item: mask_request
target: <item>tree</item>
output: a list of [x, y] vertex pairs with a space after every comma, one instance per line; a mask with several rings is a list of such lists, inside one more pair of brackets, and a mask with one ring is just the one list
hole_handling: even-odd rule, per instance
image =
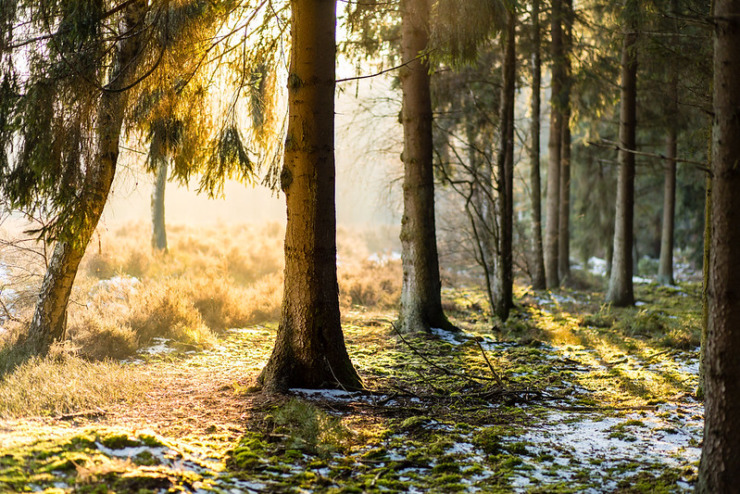
[[564, 64], [565, 59], [562, 30], [562, 12], [563, 0], [553, 0], [552, 4], [551, 35], [552, 72], [550, 107], [549, 152], [547, 179], [547, 190], [546, 211], [547, 217], [544, 254], [545, 264], [546, 284], [548, 288], [556, 288], [560, 285], [558, 252], [559, 244], [560, 182], [563, 115], [564, 101], [563, 85], [565, 77]]
[[712, 141], [711, 252], [708, 298], [709, 304], [709, 319], [705, 362], [705, 416], [704, 435], [697, 490], [701, 493], [732, 492], [737, 491], [737, 473], [740, 469], [740, 363], [737, 357], [740, 347], [740, 306], [737, 299], [740, 289], [740, 231], [737, 227], [740, 216], [740, 169], [736, 166], [740, 160], [740, 93], [736, 90], [740, 82], [740, 0], [715, 0], [712, 15], [714, 26], [714, 120]]
[[507, 20], [505, 33], [502, 91], [500, 111], [500, 127], [499, 150], [497, 161], [497, 176], [496, 215], [498, 222], [494, 260], [493, 310], [502, 322], [506, 320], [513, 305], [513, 253], [512, 249], [513, 231], [513, 192], [514, 156], [514, 119], [516, 60], [516, 13], [513, 5], [507, 11]]
[[[676, 194], [676, 164], [678, 137], [678, 123], [677, 123], [679, 96], [678, 90], [679, 74], [677, 65], [673, 63], [669, 69], [669, 100], [666, 106], [667, 125], [665, 170], [663, 211], [660, 256], [658, 278], [658, 283], [671, 285], [675, 283], [673, 273], [673, 256]], [[676, 21], [674, 34], [671, 38], [674, 46], [679, 46], [678, 31], [678, 24]], [[674, 14], [678, 13], [677, 0], [671, 0]]]
[[427, 331], [431, 328], [450, 330], [455, 329], [444, 314], [441, 303], [441, 284], [436, 239], [434, 194], [432, 120], [429, 67], [427, 61], [421, 58], [427, 49], [429, 34], [430, 0], [401, 0], [401, 52], [405, 66], [399, 71], [403, 98], [401, 117], [404, 131], [404, 147], [402, 155], [404, 166], [403, 198], [404, 204], [401, 233], [403, 276], [401, 300], [400, 325], [403, 331]]
[[558, 224], [558, 277], [561, 282], [567, 280], [570, 273], [570, 209], [571, 177], [571, 134], [570, 129], [571, 105], [570, 100], [572, 80], [570, 58], [573, 48], [573, 33], [574, 13], [572, 0], [565, 0], [562, 13], [564, 24], [562, 31], [563, 56], [562, 61], [562, 96], [559, 102], [561, 106], [560, 139], [560, 172]]
[[150, 145], [150, 154], [149, 159], [153, 162], [155, 169], [155, 176], [151, 196], [152, 235], [151, 239], [152, 247], [155, 251], [164, 252], [168, 250], [167, 236], [165, 224], [165, 193], [168, 174], [168, 164], [166, 156], [158, 154], [156, 144]]
[[283, 169], [280, 178], [281, 187], [286, 196], [287, 212], [284, 295], [280, 322], [273, 352], [259, 379], [265, 390], [283, 392], [292, 387], [320, 388], [325, 387], [362, 388], [362, 383], [349, 358], [341, 331], [336, 266], [336, 244], [334, 122], [336, 0], [292, 0], [292, 50], [288, 80], [289, 118]]
[[[99, 98], [96, 109], [93, 158], [79, 178], [80, 189], [67, 222], [63, 227], [62, 235], [56, 245], [42, 284], [38, 300], [29, 330], [28, 341], [30, 347], [41, 353], [46, 352], [53, 341], [62, 340], [66, 329], [66, 309], [77, 269], [102, 213], [114, 177], [119, 151], [119, 141], [127, 100], [127, 88], [134, 82], [137, 70], [144, 59], [142, 54], [145, 35], [142, 26], [147, 10], [147, 1], [138, 0], [128, 4], [124, 10], [122, 22], [123, 30], [119, 33], [109, 77], [104, 86], [99, 91]], [[26, 135], [24, 153], [33, 153], [39, 137]], [[59, 30], [60, 35], [66, 27], [64, 21], [73, 22], [74, 18], [63, 18]], [[46, 80], [37, 84], [50, 84]], [[64, 59], [64, 53], [60, 51], [60, 56]], [[67, 159], [75, 159], [72, 154]]]
[[533, 226], [532, 238], [533, 248], [532, 271], [532, 283], [534, 289], [546, 289], [542, 231], [542, 214], [540, 164], [540, 144], [541, 72], [541, 47], [539, 14], [540, 0], [532, 0], [532, 55], [531, 62], [532, 84], [531, 115], [531, 138], [530, 153], [531, 173], [530, 177], [531, 185]]
[[633, 285], [632, 281], [633, 271], [633, 243], [635, 156], [631, 151], [636, 150], [636, 116], [637, 50], [639, 3], [635, 0], [625, 0], [623, 11], [625, 22], [625, 30], [622, 49], [620, 103], [619, 152], [618, 156], [619, 164], [612, 269], [605, 301], [618, 306], [628, 306], [634, 303]]

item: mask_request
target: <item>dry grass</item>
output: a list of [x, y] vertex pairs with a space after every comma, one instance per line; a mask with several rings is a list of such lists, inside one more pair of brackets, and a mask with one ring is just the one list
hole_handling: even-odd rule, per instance
[[32, 357], [5, 374], [0, 381], [0, 418], [43, 416], [55, 416], [74, 411], [97, 408], [115, 401], [131, 401], [141, 394], [147, 382], [141, 373], [137, 373], [126, 366], [112, 361], [98, 362], [90, 362], [73, 354], [68, 349], [62, 348], [54, 351], [46, 358]]
[[[276, 223], [257, 225], [218, 225], [199, 227], [175, 225], [168, 228], [170, 249], [167, 254], [151, 252], [148, 224], [140, 222], [100, 231], [94, 238], [81, 265], [69, 310], [68, 335], [79, 355], [92, 360], [121, 359], [131, 355], [157, 337], [168, 338], [186, 346], [209, 347], [216, 341], [216, 336], [228, 329], [277, 321], [280, 313], [283, 287], [283, 227]], [[398, 249], [397, 233], [393, 228], [357, 229], [342, 228], [338, 233], [338, 274], [342, 309], [366, 307], [383, 310], [395, 308], [400, 298], [401, 284], [401, 263], [393, 251]], [[14, 258], [16, 264], [24, 264], [35, 276], [23, 278], [23, 293], [35, 293], [44, 270], [41, 256], [36, 255], [22, 262]], [[0, 348], [10, 346], [24, 333], [26, 324], [19, 323], [0, 332]], [[14, 315], [22, 321], [29, 321], [33, 308], [33, 303], [23, 303]], [[6, 253], [0, 253], [0, 258], [7, 259]]]

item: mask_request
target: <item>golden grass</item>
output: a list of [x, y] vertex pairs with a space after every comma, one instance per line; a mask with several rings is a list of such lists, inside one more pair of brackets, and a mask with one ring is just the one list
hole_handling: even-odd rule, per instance
[[32, 357], [4, 375], [0, 381], [0, 418], [43, 416], [55, 416], [79, 410], [94, 409], [116, 401], [132, 402], [143, 393], [148, 382], [143, 375], [124, 365], [113, 361], [91, 362], [72, 354], [65, 350], [57, 350], [46, 358]]

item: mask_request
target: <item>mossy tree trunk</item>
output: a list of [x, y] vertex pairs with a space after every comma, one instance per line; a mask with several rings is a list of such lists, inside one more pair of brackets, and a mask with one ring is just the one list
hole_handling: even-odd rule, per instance
[[705, 423], [697, 493], [721, 493], [738, 492], [737, 478], [740, 471], [740, 347], [740, 221], [740, 114], [740, 32], [740, 0], [715, 0], [712, 17], [714, 25], [713, 140], [712, 152], [711, 247], [708, 299], [708, 328], [705, 352]]
[[334, 121], [336, 0], [292, 0], [292, 51], [288, 82], [289, 98], [289, 122], [281, 184], [286, 197], [287, 213], [285, 248], [284, 295], [280, 322], [273, 352], [258, 380], [267, 391], [284, 392], [293, 387], [358, 389], [363, 385], [351, 362], [346, 349], [340, 322], [336, 260], [335, 166], [334, 155]]
[[637, 20], [639, 4], [638, 0], [625, 0], [624, 12], [626, 22], [622, 50], [621, 71], [620, 116], [619, 136], [620, 148], [618, 156], [619, 166], [616, 206], [613, 256], [611, 273], [606, 297], [606, 301], [616, 306], [628, 306], [634, 304], [633, 281], [633, 246], [635, 155], [630, 151], [636, 149], [636, 115], [637, 49], [638, 27]]
[[532, 85], [531, 112], [531, 136], [530, 159], [531, 171], [530, 175], [532, 200], [533, 231], [532, 233], [533, 251], [531, 280], [534, 289], [542, 289], [546, 288], [542, 231], [542, 207], [540, 166], [541, 92], [541, 42], [539, 16], [540, 12], [540, 0], [532, 0], [532, 54], [531, 63]]
[[497, 159], [497, 181], [496, 212], [499, 228], [494, 260], [493, 308], [497, 317], [503, 321], [508, 318], [510, 310], [513, 306], [513, 255], [512, 251], [513, 231], [513, 182], [514, 160], [514, 119], [516, 60], [516, 14], [513, 8], [507, 9], [503, 71], [502, 95], [501, 99], [499, 153]]
[[403, 198], [404, 206], [401, 231], [403, 278], [401, 299], [400, 326], [404, 332], [428, 331], [432, 328], [451, 330], [455, 329], [444, 314], [441, 303], [441, 285], [436, 238], [433, 163], [432, 118], [429, 67], [423, 59], [419, 58], [427, 48], [429, 32], [430, 0], [401, 0], [402, 25], [401, 30], [402, 59], [408, 63], [399, 71], [403, 98], [401, 117], [404, 131], [404, 147], [402, 157], [404, 164]]
[[124, 32], [117, 44], [108, 85], [101, 95], [98, 103], [96, 127], [94, 133], [96, 150], [92, 161], [87, 169], [75, 211], [72, 215], [73, 227], [65, 228], [64, 237], [57, 242], [40, 290], [28, 336], [28, 342], [33, 350], [39, 353], [46, 353], [53, 342], [64, 339], [66, 328], [66, 312], [72, 288], [80, 262], [102, 214], [115, 174], [119, 151], [119, 140], [128, 98], [124, 88], [131, 82], [140, 63], [144, 32], [141, 28], [147, 9], [147, 1], [137, 0], [126, 6], [123, 24]]

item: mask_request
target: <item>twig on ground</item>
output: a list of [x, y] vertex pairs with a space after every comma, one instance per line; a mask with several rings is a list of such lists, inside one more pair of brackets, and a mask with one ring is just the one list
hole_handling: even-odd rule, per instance
[[490, 370], [498, 385], [502, 388], [504, 387], [502, 380], [496, 372], [485, 351], [480, 342], [476, 337], [474, 339], [484, 358]]

